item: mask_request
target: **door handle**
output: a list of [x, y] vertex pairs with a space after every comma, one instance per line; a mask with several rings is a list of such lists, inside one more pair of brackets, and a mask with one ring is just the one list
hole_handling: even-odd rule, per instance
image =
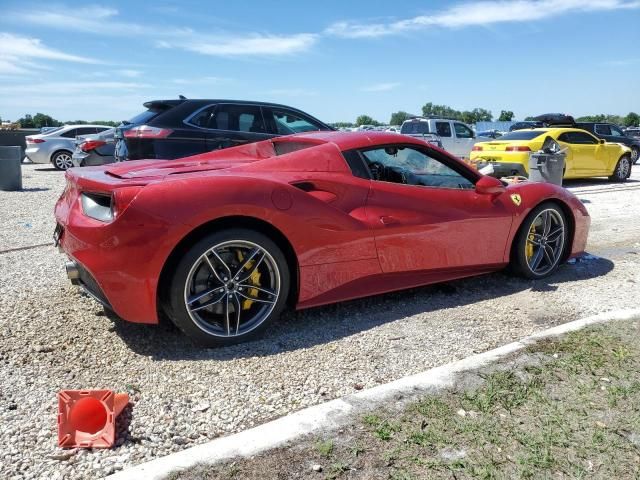
[[391, 216], [381, 216], [380, 219], [380, 221], [383, 225], [388, 226], [392, 225], [397, 224], [399, 223], [397, 219]]

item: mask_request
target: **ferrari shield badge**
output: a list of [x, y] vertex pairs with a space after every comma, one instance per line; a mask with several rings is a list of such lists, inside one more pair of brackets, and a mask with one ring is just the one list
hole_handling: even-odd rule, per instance
[[521, 196], [518, 194], [511, 194], [510, 196], [512, 201], [516, 206], [520, 206], [520, 205], [522, 201]]

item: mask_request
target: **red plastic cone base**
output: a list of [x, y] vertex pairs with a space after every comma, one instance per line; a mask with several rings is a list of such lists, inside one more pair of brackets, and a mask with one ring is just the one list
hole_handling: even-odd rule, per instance
[[110, 390], [63, 390], [58, 393], [58, 446], [65, 448], [109, 448], [113, 446], [115, 439], [115, 420], [129, 402], [129, 396], [125, 393], [116, 394]]

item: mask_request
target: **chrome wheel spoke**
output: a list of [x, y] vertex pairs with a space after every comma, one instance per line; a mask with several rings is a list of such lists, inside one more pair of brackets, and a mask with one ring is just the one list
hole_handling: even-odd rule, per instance
[[265, 253], [261, 251], [261, 255], [259, 259], [255, 260], [255, 264], [254, 264], [249, 272], [245, 272], [244, 276], [240, 277], [240, 275], [250, 260], [247, 261], [238, 271], [234, 280], [240, 283], [247, 281], [254, 273], [258, 268], [262, 262], [265, 258]]
[[222, 284], [224, 284], [224, 280], [223, 279], [218, 273], [214, 266], [210, 260], [207, 254], [206, 255], [205, 253], [204, 258], [210, 269], [218, 281]]
[[273, 300], [267, 299], [263, 299], [246, 295], [241, 292], [236, 293], [247, 300], [268, 304], [275, 304], [276, 300], [274, 298]]
[[229, 302], [230, 294], [226, 294], [228, 295], [225, 295], [225, 306], [224, 310], [225, 316], [226, 336], [230, 336], [231, 332], [230, 331], [230, 315]]
[[543, 224], [543, 231], [542, 235], [545, 237], [548, 236], [551, 229], [551, 217], [549, 211], [545, 211], [542, 218]]
[[196, 307], [190, 309], [191, 312], [196, 312], [207, 308], [213, 305], [220, 303], [223, 298], [224, 298], [225, 294], [223, 293], [217, 297], [213, 300], [208, 301]]
[[[220, 256], [216, 251], [216, 249], [215, 248], [210, 250], [210, 251], [222, 265], [226, 271], [228, 275], [227, 280], [233, 276], [230, 268], [227, 264]], [[220, 281], [225, 281], [224, 279]]]
[[555, 260], [555, 254], [553, 249], [549, 245], [545, 245], [543, 248], [545, 261], [546, 260], [548, 262], [548, 266], [550, 266], [554, 264]]
[[216, 291], [220, 289], [218, 288], [213, 288], [204, 291], [191, 298], [187, 300], [187, 305], [191, 305], [196, 302], [205, 297], [210, 295]]
[[564, 227], [560, 226], [548, 234], [547, 238], [549, 242], [555, 242], [563, 235], [564, 231]]
[[537, 269], [543, 257], [543, 247], [539, 247], [535, 253], [533, 257], [532, 261], [530, 264], [530, 268], [535, 272]]
[[237, 335], [239, 331], [240, 327], [240, 320], [242, 308], [240, 298], [239, 300], [238, 295], [234, 295], [233, 297], [234, 303], [234, 308], [236, 316], [236, 320], [235, 335]]

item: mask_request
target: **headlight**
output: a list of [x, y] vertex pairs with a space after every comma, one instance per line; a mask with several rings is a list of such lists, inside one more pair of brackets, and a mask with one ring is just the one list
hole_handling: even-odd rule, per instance
[[81, 199], [82, 209], [85, 215], [87, 216], [103, 222], [109, 222], [113, 220], [112, 199], [111, 195], [91, 193], [81, 193]]

